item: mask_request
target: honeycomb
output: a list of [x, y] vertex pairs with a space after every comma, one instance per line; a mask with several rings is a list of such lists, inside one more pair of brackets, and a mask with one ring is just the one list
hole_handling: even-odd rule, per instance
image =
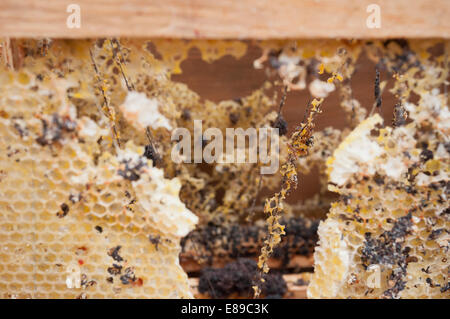
[[137, 147], [131, 140], [114, 154], [102, 149], [102, 137], [108, 138], [109, 130], [85, 116], [77, 117], [77, 110], [65, 95], [68, 79], [39, 80], [34, 74], [24, 70], [16, 73], [4, 72], [1, 77], [1, 102], [3, 115], [0, 119], [0, 165], [1, 169], [0, 188], [0, 232], [1, 240], [0, 265], [0, 294], [2, 298], [182, 298], [191, 297], [186, 275], [179, 264], [180, 238], [193, 229], [199, 219], [179, 200], [180, 182], [177, 178], [165, 179], [162, 169], [152, 166], [152, 161], [143, 156], [143, 147]]
[[[192, 118], [206, 118], [204, 126], [226, 127], [230, 124], [221, 120], [233, 109], [242, 114], [240, 124], [263, 126], [274, 116], [270, 111], [272, 101], [263, 93], [271, 84], [238, 101], [225, 101], [218, 105], [202, 99], [184, 85], [170, 81], [170, 74], [179, 72], [179, 63], [192, 45], [202, 48], [203, 58], [211, 61], [225, 54], [243, 55], [247, 45], [240, 42], [215, 42], [193, 43], [178, 41], [174, 47], [168, 42], [157, 42], [159, 52], [153, 52], [148, 41], [120, 41], [113, 39], [101, 39], [97, 41], [33, 40], [16, 40], [20, 50], [15, 57], [15, 70], [3, 70], [0, 74], [0, 143], [1, 153], [0, 204], [0, 232], [2, 240], [0, 259], [0, 296], [6, 298], [192, 298], [186, 275], [179, 264], [180, 240], [192, 230], [200, 219], [192, 211], [204, 218], [211, 215], [208, 208], [216, 210], [219, 205], [212, 203], [218, 188], [230, 189], [224, 200], [226, 206], [239, 205], [234, 192], [245, 189], [253, 190], [241, 182], [236, 170], [216, 169], [212, 178], [196, 166], [174, 164], [170, 159], [170, 129], [179, 126], [189, 126]], [[242, 190], [242, 210], [252, 197]], [[250, 176], [259, 169], [248, 164], [245, 168]], [[217, 110], [216, 116], [205, 116], [213, 109]], [[236, 187], [228, 187], [229, 183], [236, 183]], [[218, 187], [209, 186], [220, 181]], [[263, 112], [252, 112], [256, 107]]]
[[[4, 298], [191, 298], [186, 274], [179, 265], [182, 238], [196, 251], [199, 259], [212, 258], [211, 244], [220, 254], [240, 245], [234, 241], [225, 242], [220, 231], [218, 241], [202, 247], [204, 229], [232, 230], [234, 226], [258, 225], [251, 253], [267, 243], [260, 266], [268, 272], [266, 260], [283, 238], [284, 226], [291, 227], [299, 216], [284, 198], [299, 182], [297, 174], [318, 170], [322, 188], [319, 193], [298, 205], [305, 211], [327, 211], [331, 201], [327, 188], [341, 196], [319, 228], [320, 243], [316, 250], [316, 269], [309, 290], [309, 297], [448, 297], [448, 210], [446, 203], [448, 176], [448, 102], [446, 92], [448, 73], [448, 43], [437, 41], [352, 41], [300, 40], [280, 41], [132, 40], [128, 39], [44, 40], [15, 40], [14, 70], [1, 69], [0, 81], [0, 296]], [[236, 164], [232, 163], [194, 164], [174, 163], [170, 156], [173, 145], [170, 134], [173, 128], [185, 127], [193, 134], [194, 119], [203, 119], [203, 128], [274, 127], [281, 129], [279, 163], [284, 164], [282, 173], [261, 177], [259, 164]], [[262, 52], [253, 67], [266, 69], [267, 81], [249, 95], [216, 103], [203, 98], [183, 84], [172, 80], [171, 76], [182, 72], [180, 65], [192, 48], [197, 47], [204, 61], [213, 62], [226, 55], [241, 59], [250, 44], [260, 47]], [[313, 116], [319, 109], [311, 110], [289, 140], [287, 124], [282, 115], [283, 102], [293, 90], [308, 90], [316, 107], [336, 90], [348, 125], [342, 130], [330, 127], [314, 131]], [[384, 126], [380, 116], [380, 92], [386, 89], [386, 81], [377, 80], [374, 109], [360, 104], [353, 95], [351, 80], [362, 52], [395, 77], [390, 90], [400, 102], [394, 108], [393, 127]], [[266, 214], [251, 215], [261, 189], [277, 190], [275, 197], [277, 208], [267, 206]], [[381, 287], [368, 289], [364, 282], [380, 266]], [[312, 242], [300, 243], [280, 247], [288, 252], [306, 248], [312, 250]], [[261, 231], [264, 222], [268, 232]]]
[[[76, 119], [70, 117], [70, 113], [54, 113], [50, 116], [36, 119], [34, 113], [43, 111], [46, 106], [53, 105], [65, 110], [64, 102], [46, 93], [39, 95], [27, 93], [23, 88], [15, 89], [20, 76], [13, 77], [11, 85], [2, 85], [2, 96], [13, 97], [2, 100], [2, 104], [12, 106], [7, 112], [11, 117], [0, 119], [0, 160], [2, 169], [1, 188], [1, 279], [0, 290], [3, 297], [28, 298], [59, 298], [164, 297], [169, 298], [190, 296], [186, 276], [178, 263], [179, 239], [192, 229], [198, 219], [178, 199], [180, 184], [176, 179], [164, 179], [162, 170], [151, 166], [151, 161], [141, 156], [142, 150], [130, 144], [115, 158], [108, 153], [99, 154], [98, 140], [102, 131], [94, 122], [86, 118]], [[19, 99], [4, 93], [9, 89], [20, 95]], [[52, 90], [41, 86], [41, 92]], [[80, 275], [79, 283], [73, 273]]]
[[[450, 298], [449, 281], [450, 264], [449, 260], [450, 224], [448, 204], [449, 168], [449, 142], [450, 116], [445, 88], [448, 75], [448, 62], [444, 54], [433, 60], [429, 54], [422, 54], [419, 58], [409, 50], [404, 61], [385, 53], [383, 62], [390, 69], [395, 71], [396, 82], [392, 90], [396, 93], [400, 101], [394, 109], [393, 127], [383, 125], [383, 119], [376, 113], [360, 123], [342, 142], [327, 161], [329, 189], [340, 194], [340, 199], [333, 203], [326, 220], [320, 223], [318, 231], [319, 241], [314, 254], [315, 271], [308, 289], [309, 298]], [[417, 102], [411, 101], [412, 91], [419, 97]]]

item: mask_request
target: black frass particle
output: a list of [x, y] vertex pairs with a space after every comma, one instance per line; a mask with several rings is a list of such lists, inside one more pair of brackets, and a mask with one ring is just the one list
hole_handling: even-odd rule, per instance
[[60, 218], [64, 217], [68, 214], [69, 210], [69, 206], [65, 203], [64, 203], [60, 205], [61, 211], [62, 212], [58, 212], [57, 215]]
[[56, 113], [52, 115], [52, 119], [50, 123], [43, 119], [42, 120], [42, 135], [36, 139], [37, 143], [43, 146], [49, 145], [59, 140], [62, 136], [62, 132], [73, 132], [76, 128], [77, 124], [73, 121], [67, 117], [62, 118]]
[[136, 275], [135, 277], [134, 271], [132, 267], [127, 267], [124, 271], [124, 275], [120, 276], [120, 281], [121, 279], [122, 284], [126, 285], [132, 283], [134, 283], [136, 280]]
[[239, 122], [240, 114], [238, 113], [233, 112], [229, 114], [229, 117], [230, 121], [233, 125], [237, 124], [238, 120]]
[[114, 276], [121, 274], [122, 268], [122, 266], [115, 264], [113, 264], [112, 267], [108, 267], [107, 272], [108, 270], [108, 273]]
[[149, 241], [154, 245], [156, 250], [158, 250], [158, 247], [161, 241], [161, 239], [160, 235], [155, 236], [149, 235]]
[[279, 129], [279, 135], [281, 136], [286, 135], [286, 134], [288, 130], [288, 125], [286, 121], [280, 113], [279, 115], [275, 121], [273, 122], [272, 126]]
[[407, 113], [401, 103], [397, 103], [394, 107], [394, 113], [393, 126], [397, 127], [402, 126], [405, 124], [406, 124], [407, 117]]
[[186, 121], [191, 119], [191, 113], [189, 109], [184, 109], [182, 112], [181, 117], [183, 120], [187, 120]]
[[145, 144], [145, 149], [143, 155], [145, 157], [152, 160], [153, 166], [155, 166], [156, 162], [160, 159], [158, 154], [155, 150], [153, 146], [150, 144], [146, 145]]
[[115, 261], [119, 262], [123, 261], [123, 259], [119, 254], [119, 252], [121, 248], [120, 244], [119, 246], [117, 246], [112, 248], [108, 251], [108, 255], [114, 259]]
[[420, 155], [420, 159], [424, 162], [429, 161], [427, 160], [433, 159], [434, 156], [432, 151], [428, 149], [424, 149], [421, 153]]
[[124, 168], [118, 170], [118, 174], [124, 178], [130, 181], [134, 181], [139, 180], [140, 176], [140, 172], [141, 168], [145, 166], [147, 164], [142, 160], [141, 159], [136, 163], [132, 163], [131, 160], [124, 161], [123, 160], [122, 165], [124, 165]]

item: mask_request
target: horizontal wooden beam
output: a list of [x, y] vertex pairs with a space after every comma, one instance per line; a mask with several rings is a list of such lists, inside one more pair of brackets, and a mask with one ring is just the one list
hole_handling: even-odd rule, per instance
[[[267, 226], [260, 222], [245, 224], [235, 223], [220, 225], [209, 224], [200, 226], [195, 230], [189, 233], [181, 242], [180, 262], [184, 270], [189, 273], [197, 272], [206, 267], [222, 268], [228, 263], [244, 257], [257, 260], [261, 252], [261, 248], [267, 235]], [[317, 239], [318, 220], [298, 216], [289, 218], [283, 218], [279, 221], [285, 226], [286, 233], [283, 237], [281, 243], [275, 249], [269, 261], [269, 267], [276, 269], [309, 268], [313, 266], [313, 254]]]
[[[280, 0], [274, 1], [262, 0], [92, 0], [0, 0], [0, 37], [48, 37], [71, 38], [104, 37], [114, 36], [121, 37], [148, 37], [236, 39], [301, 38], [394, 38], [398, 37], [419, 38], [450, 38], [450, 0], [444, 0]], [[77, 11], [66, 12], [70, 4], [78, 5], [80, 9], [80, 28], [68, 28], [67, 23], [68, 16]], [[375, 12], [368, 7], [371, 3], [379, 6], [381, 22], [380, 28], [369, 28], [366, 22], [369, 16]], [[71, 26], [76, 25], [76, 20], [71, 20]]]
[[[301, 273], [299, 274], [291, 274], [283, 275], [283, 279], [284, 279], [287, 285], [287, 291], [283, 298], [286, 299], [307, 299], [307, 285], [310, 280], [312, 273]], [[195, 298], [200, 299], [208, 299], [212, 297], [206, 294], [201, 294], [198, 289], [199, 278], [189, 278], [189, 283], [193, 294]], [[242, 297], [237, 295], [235, 296], [230, 296], [227, 298], [237, 298]]]
[[[283, 264], [282, 260], [274, 258], [269, 258], [268, 264], [270, 269], [302, 269], [311, 268], [314, 266], [314, 262], [313, 255], [307, 256], [295, 255], [290, 258], [288, 264]], [[208, 267], [217, 268], [223, 268], [227, 263], [235, 261], [235, 259], [230, 259], [216, 260], [213, 264], [209, 265], [199, 263], [193, 259], [181, 258], [180, 263], [184, 271], [188, 273], [194, 273], [201, 272], [204, 268]], [[256, 261], [259, 259], [256, 257], [251, 258]]]

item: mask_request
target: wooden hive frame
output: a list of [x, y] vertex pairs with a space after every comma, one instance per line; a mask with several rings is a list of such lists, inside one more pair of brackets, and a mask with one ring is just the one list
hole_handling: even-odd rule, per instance
[[[120, 37], [144, 37], [238, 39], [301, 38], [392, 38], [400, 37], [415, 38], [450, 38], [450, 3], [446, 0], [394, 0], [319, 0], [286, 0], [270, 1], [248, 0], [237, 1], [221, 0], [217, 1], [201, 0], [167, 0], [163, 1], [153, 0], [146, 1], [140, 0], [20, 0], [3, 0], [0, 4], [0, 37], [40, 37], [81, 38], [115, 36]], [[81, 11], [81, 27], [70, 29], [66, 26], [68, 4], [79, 4]], [[365, 23], [370, 14], [369, 4], [376, 4], [380, 7], [381, 21], [380, 28], [368, 28]]]
[[[13, 38], [44, 37], [67, 38], [124, 37], [211, 39], [274, 39], [297, 38], [442, 38], [450, 39], [450, 2], [446, 0], [394, 0], [379, 0], [375, 2], [381, 8], [381, 28], [368, 28], [365, 23], [369, 15], [367, 8], [374, 0], [289, 0], [269, 1], [247, 0], [240, 1], [178, 0], [159, 1], [155, 0], [76, 0], [81, 9], [81, 27], [72, 29], [66, 27], [67, 6], [74, 1], [61, 0], [3, 0], [0, 4], [0, 37], [2, 37], [2, 62], [8, 65], [13, 65]], [[284, 275], [290, 291], [286, 297], [306, 298], [306, 286], [299, 286], [294, 283], [305, 275]], [[199, 271], [199, 265], [188, 261], [183, 265], [192, 271]], [[312, 266], [312, 259], [301, 259], [301, 266]], [[192, 277], [191, 285], [195, 291], [199, 280]], [[196, 293], [196, 297], [206, 297]]]

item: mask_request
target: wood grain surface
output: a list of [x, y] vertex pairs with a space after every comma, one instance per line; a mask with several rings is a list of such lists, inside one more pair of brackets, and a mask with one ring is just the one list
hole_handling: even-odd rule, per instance
[[[287, 285], [287, 291], [283, 298], [286, 299], [307, 299], [307, 284], [311, 277], [312, 273], [300, 273], [298, 274], [289, 274], [283, 275], [283, 279], [284, 279]], [[212, 297], [207, 294], [203, 294], [198, 291], [199, 278], [189, 278], [189, 283], [193, 294], [196, 299], [209, 299]], [[228, 299], [237, 298], [244, 298], [237, 295], [229, 296]]]
[[[249, 38], [256, 39], [279, 38], [370, 38], [401, 37], [428, 38], [435, 37], [450, 38], [450, 0], [275, 0], [213, 0], [26, 0], [0, 0], [0, 37], [49, 37], [80, 38], [106, 36], [196, 38]], [[70, 4], [80, 5], [81, 13], [81, 28], [68, 29], [66, 22], [69, 15], [66, 8]], [[381, 16], [381, 28], [367, 28], [366, 21], [370, 14], [366, 11], [369, 4], [379, 4]]]

